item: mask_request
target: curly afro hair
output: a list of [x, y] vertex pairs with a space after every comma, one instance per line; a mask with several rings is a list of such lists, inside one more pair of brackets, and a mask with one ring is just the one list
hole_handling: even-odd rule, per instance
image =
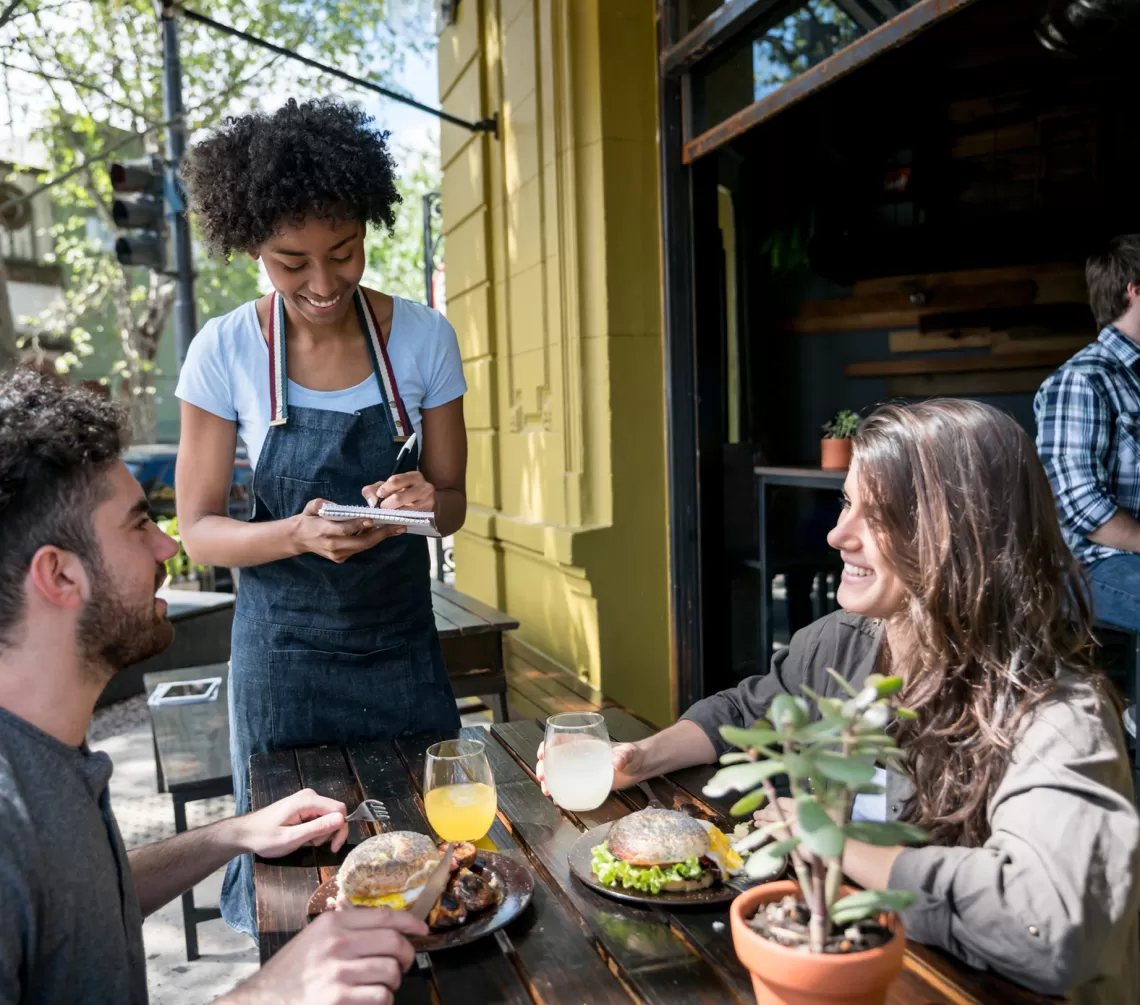
[[0, 377], [0, 648], [11, 644], [15, 628], [22, 617], [24, 580], [36, 550], [49, 544], [77, 554], [89, 568], [98, 568], [101, 559], [90, 514], [107, 497], [104, 476], [130, 440], [125, 410], [86, 390], [67, 387], [31, 370], [21, 368]]
[[373, 119], [357, 107], [326, 98], [300, 103], [292, 99], [272, 114], [260, 113], [228, 118], [222, 127], [192, 147], [182, 169], [182, 179], [209, 248], [223, 256], [255, 249], [283, 226], [300, 226], [306, 218], [351, 219], [392, 229], [400, 196], [395, 185], [396, 165], [386, 143], [388, 134], [371, 128]]

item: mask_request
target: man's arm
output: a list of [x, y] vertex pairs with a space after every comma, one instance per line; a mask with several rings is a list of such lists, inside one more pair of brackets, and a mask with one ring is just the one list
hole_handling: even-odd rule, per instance
[[319, 845], [331, 840], [333, 850], [339, 850], [347, 836], [348, 829], [344, 819], [346, 808], [342, 803], [305, 790], [254, 813], [232, 818], [128, 852], [134, 883], [143, 916], [149, 915], [193, 887], [237, 855], [252, 852], [268, 858], [281, 857], [307, 844]]
[[[1044, 384], [1035, 399], [1038, 452], [1053, 489], [1061, 521], [1070, 532], [1113, 547], [1128, 547], [1097, 539], [1119, 512], [1107, 467], [1112, 431], [1117, 416], [1085, 372], [1062, 370]], [[1109, 538], [1118, 539], [1118, 524], [1106, 531]], [[1140, 535], [1140, 526], [1125, 515], [1125, 519]]]
[[1115, 514], [1102, 526], [1088, 535], [1089, 540], [1100, 545], [1126, 551], [1140, 553], [1140, 522], [1118, 509]]

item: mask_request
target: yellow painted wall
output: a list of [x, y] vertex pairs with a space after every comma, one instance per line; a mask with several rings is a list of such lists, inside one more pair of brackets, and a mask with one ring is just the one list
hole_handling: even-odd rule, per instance
[[662, 726], [674, 718], [669, 626], [663, 339], [662, 333], [654, 0], [460, 0], [457, 21], [439, 40], [440, 90], [446, 110], [472, 120], [499, 112], [500, 140], [444, 125], [441, 133], [447, 310], [459, 336], [469, 388], [466, 410], [470, 444], [467, 524], [455, 542], [458, 588], [507, 610], [521, 621], [520, 637], [619, 701]]

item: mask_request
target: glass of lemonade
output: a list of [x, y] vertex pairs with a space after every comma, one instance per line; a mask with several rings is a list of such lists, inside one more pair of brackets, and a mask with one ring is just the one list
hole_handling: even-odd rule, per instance
[[561, 808], [574, 812], [596, 809], [606, 800], [613, 786], [613, 771], [611, 749], [605, 719], [598, 712], [556, 714], [547, 719], [544, 752], [545, 781], [552, 798]]
[[428, 748], [425, 767], [424, 788], [424, 803], [429, 822], [441, 839], [450, 842], [464, 841], [475, 842], [486, 836], [493, 822], [497, 806], [495, 783], [483, 742], [462, 739], [439, 742]]

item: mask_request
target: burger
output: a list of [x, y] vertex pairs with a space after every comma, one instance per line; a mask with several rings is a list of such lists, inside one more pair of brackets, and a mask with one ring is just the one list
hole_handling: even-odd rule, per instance
[[599, 883], [605, 886], [636, 890], [654, 895], [664, 892], [690, 892], [707, 888], [738, 871], [742, 864], [740, 857], [732, 850], [725, 835], [710, 824], [676, 811], [661, 809], [645, 809], [621, 818], [612, 825], [605, 842], [592, 848], [592, 870]]
[[341, 865], [337, 879], [340, 894], [355, 905], [374, 907], [386, 906], [398, 910], [410, 907], [421, 894], [428, 879], [440, 862], [441, 853], [431, 838], [423, 834], [405, 831], [395, 831], [370, 837], [352, 850]]

